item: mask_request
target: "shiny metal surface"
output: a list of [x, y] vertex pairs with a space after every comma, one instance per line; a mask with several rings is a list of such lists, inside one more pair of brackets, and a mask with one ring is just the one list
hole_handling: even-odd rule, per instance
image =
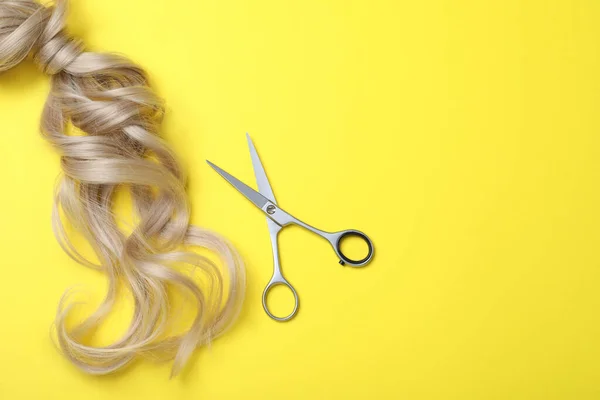
[[260, 209], [270, 201], [262, 195], [222, 169], [211, 162], [206, 160], [209, 165], [226, 180], [246, 197]]
[[[272, 204], [268, 204], [262, 208], [267, 214], [267, 221], [272, 247], [274, 271], [272, 276], [269, 282], [263, 291], [262, 300], [263, 307], [266, 313], [273, 319], [281, 322], [289, 320], [296, 314], [299, 305], [299, 301], [297, 293], [293, 286], [285, 279], [281, 270], [278, 247], [278, 234], [281, 230], [283, 226], [271, 219], [277, 208], [274, 194], [261, 161], [250, 136], [246, 134], [254, 172], [259, 192], [270, 199]], [[268, 307], [267, 298], [271, 289], [278, 285], [285, 285], [291, 290], [294, 296], [295, 302], [293, 311], [288, 315], [284, 317], [279, 317], [272, 314]]]
[[261, 194], [270, 200], [273, 204], [277, 204], [272, 188], [268, 179], [264, 168], [255, 147], [251, 138], [248, 133], [246, 135], [250, 154], [254, 171], [255, 176], [258, 189]]
[[[262, 301], [265, 312], [273, 319], [279, 321], [288, 321], [296, 315], [299, 304], [297, 292], [289, 282], [283, 276], [280, 265], [278, 245], [278, 234], [286, 225], [295, 224], [308, 230], [328, 241], [340, 260], [340, 264], [355, 267], [360, 267], [366, 265], [372, 260], [374, 253], [374, 247], [370, 238], [360, 231], [351, 229], [337, 232], [328, 232], [320, 230], [292, 216], [277, 205], [273, 191], [255, 147], [248, 133], [247, 139], [259, 193], [217, 166], [207, 160], [210, 166], [248, 199], [266, 214], [272, 247], [274, 268], [273, 274], [263, 293]], [[286, 285], [292, 292], [295, 299], [295, 305], [293, 310], [288, 316], [278, 317], [272, 314], [268, 308], [267, 297], [270, 290], [276, 285]], [[341, 246], [341, 241], [348, 236], [358, 237], [367, 243], [369, 251], [366, 257], [360, 260], [353, 260], [342, 253]]]

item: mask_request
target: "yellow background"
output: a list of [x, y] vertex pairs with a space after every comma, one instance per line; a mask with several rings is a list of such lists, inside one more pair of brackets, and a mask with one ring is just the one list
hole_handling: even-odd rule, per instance
[[[143, 361], [112, 377], [90, 377], [79, 372], [57, 353], [48, 335], [61, 292], [75, 284], [100, 299], [105, 289], [104, 276], [72, 262], [56, 244], [50, 226], [51, 200], [60, 159], [36, 132], [49, 81], [28, 62], [0, 76], [0, 166], [2, 181], [0, 240], [2, 276], [0, 280], [0, 399], [315, 399], [319, 398], [478, 399], [600, 399], [600, 53], [600, 4], [597, 0], [473, 1], [316, 0], [72, 1], [68, 27], [94, 50], [124, 53], [146, 68], [168, 108], [163, 134], [181, 156], [189, 173], [194, 222], [223, 233], [234, 242], [248, 263], [247, 297], [240, 320], [228, 334], [198, 352], [183, 375], [169, 382], [169, 365]], [[244, 133], [252, 134], [280, 204], [295, 215], [323, 229], [357, 228], [369, 233], [376, 245], [376, 259], [364, 269], [341, 268], [327, 243], [296, 227], [283, 232], [280, 242], [284, 272], [300, 293], [301, 309], [295, 320], [283, 325], [266, 318], [260, 303], [261, 291], [272, 273], [271, 248], [263, 216], [204, 163], [207, 157], [244, 181], [254, 184]], [[105, 328], [112, 335], [122, 323]]]

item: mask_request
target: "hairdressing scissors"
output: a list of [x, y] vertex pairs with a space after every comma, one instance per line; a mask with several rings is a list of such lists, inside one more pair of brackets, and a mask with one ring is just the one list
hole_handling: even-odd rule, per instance
[[[248, 144], [259, 193], [222, 169], [207, 160], [210, 166], [257, 207], [266, 214], [272, 246], [274, 265], [274, 272], [269, 282], [263, 292], [262, 302], [265, 312], [273, 319], [279, 321], [288, 321], [297, 313], [299, 303], [298, 296], [295, 289], [284, 277], [282, 273], [279, 260], [278, 239], [278, 234], [286, 225], [296, 224], [320, 236], [329, 242], [340, 259], [340, 264], [356, 267], [364, 266], [372, 260], [374, 249], [373, 244], [367, 235], [357, 230], [347, 230], [335, 232], [325, 232], [309, 225], [292, 216], [278, 206], [270, 184], [250, 136], [247, 134]], [[295, 303], [293, 311], [287, 317], [277, 317], [270, 312], [267, 303], [267, 296], [270, 290], [276, 285], [286, 285], [294, 295]], [[364, 258], [357, 260], [351, 259], [342, 252], [341, 244], [343, 240], [350, 237], [357, 237], [367, 243], [368, 253]]]

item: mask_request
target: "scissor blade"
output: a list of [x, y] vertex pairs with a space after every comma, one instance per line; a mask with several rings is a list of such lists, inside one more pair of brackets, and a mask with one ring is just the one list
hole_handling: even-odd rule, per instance
[[269, 199], [275, 204], [277, 204], [273, 191], [271, 187], [265, 171], [251, 138], [248, 133], [246, 134], [253, 167], [257, 185], [260, 193]]
[[226, 180], [247, 198], [259, 208], [261, 209], [270, 201], [268, 199], [236, 178], [225, 171], [219, 167], [207, 160], [206, 160], [209, 165]]

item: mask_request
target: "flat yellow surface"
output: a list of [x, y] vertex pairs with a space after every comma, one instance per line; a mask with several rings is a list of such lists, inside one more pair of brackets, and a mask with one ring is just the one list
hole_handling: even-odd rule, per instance
[[[194, 222], [223, 233], [234, 242], [247, 262], [247, 297], [240, 320], [228, 334], [197, 354], [182, 376], [169, 381], [169, 365], [142, 361], [112, 377], [90, 377], [79, 372], [57, 352], [48, 336], [57, 303], [65, 288], [78, 285], [93, 298], [101, 298], [105, 289], [104, 276], [73, 263], [56, 244], [49, 224], [53, 189], [60, 159], [38, 134], [37, 125], [50, 81], [28, 62], [0, 76], [0, 167], [2, 182], [0, 237], [2, 277], [0, 284], [0, 399], [471, 399], [599, 399], [600, 390], [600, 3], [596, 0], [467, 1], [329, 0], [280, 1], [244, 0], [151, 1], [139, 0], [72, 1], [68, 27], [94, 50], [124, 53], [146, 68], [168, 108], [163, 134], [181, 156], [189, 173]], [[301, 309], [295, 320], [282, 325], [265, 317], [259, 297], [272, 272], [271, 250], [265, 221], [261, 214], [205, 164], [206, 157], [253, 186], [253, 174], [244, 133], [251, 132], [280, 204], [295, 215], [325, 230], [356, 228], [369, 233], [376, 245], [376, 259], [365, 269], [342, 268], [327, 243], [296, 227], [283, 231], [280, 242], [284, 272], [300, 293]], [[118, 321], [102, 330], [114, 337], [125, 325]]]

